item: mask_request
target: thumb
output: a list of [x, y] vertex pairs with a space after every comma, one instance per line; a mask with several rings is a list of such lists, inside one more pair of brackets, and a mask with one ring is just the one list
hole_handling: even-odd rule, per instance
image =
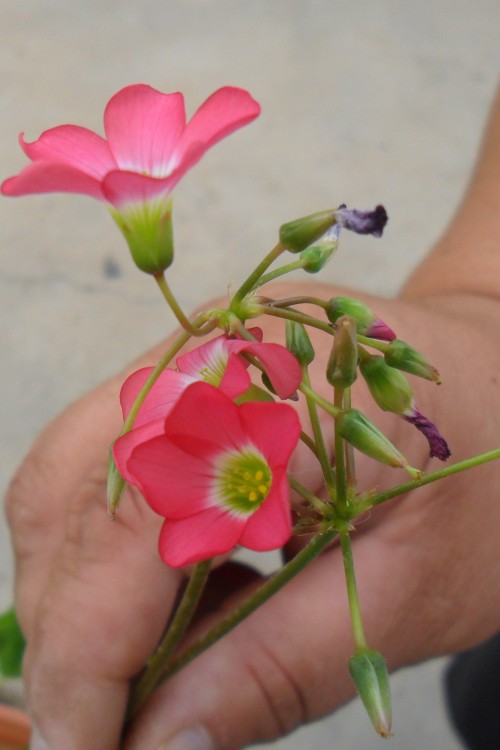
[[[257, 742], [269, 741], [286, 734], [299, 725], [321, 717], [354, 695], [354, 687], [348, 674], [347, 663], [354, 649], [351, 631], [340, 550], [333, 547], [239, 626], [160, 688], [150, 699], [130, 731], [125, 744], [127, 750], [235, 750]], [[359, 568], [361, 601], [365, 606], [365, 622], [370, 645], [383, 651], [392, 667], [401, 662], [401, 656], [388, 646], [397, 640], [390, 634], [406, 605], [405, 585], [401, 585], [401, 595], [392, 595], [388, 601], [387, 592], [382, 592], [380, 583], [396, 570], [401, 581], [404, 558], [391, 560], [391, 548], [373, 535], [372, 539], [359, 539], [356, 560]], [[405, 637], [399, 634], [398, 648], [404, 648]], [[377, 633], [383, 630], [383, 638], [377, 642]], [[204, 630], [211, 624], [204, 622]]]

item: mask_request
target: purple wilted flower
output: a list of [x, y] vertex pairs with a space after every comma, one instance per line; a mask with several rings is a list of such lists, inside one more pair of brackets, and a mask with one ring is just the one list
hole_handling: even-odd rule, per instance
[[387, 213], [384, 207], [381, 205], [376, 206], [374, 210], [370, 211], [361, 211], [354, 209], [350, 209], [343, 203], [335, 212], [335, 217], [336, 221], [340, 226], [360, 234], [371, 234], [377, 237], [381, 236], [388, 219]]
[[414, 406], [402, 415], [405, 420], [413, 425], [424, 434], [429, 444], [430, 452], [430, 457], [436, 457], [442, 461], [446, 460], [451, 456], [451, 452], [446, 441], [439, 432], [435, 424], [426, 417]]

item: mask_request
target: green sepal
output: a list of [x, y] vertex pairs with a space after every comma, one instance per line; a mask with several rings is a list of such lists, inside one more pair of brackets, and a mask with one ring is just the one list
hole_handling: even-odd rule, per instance
[[370, 355], [364, 352], [360, 362], [360, 370], [377, 405], [383, 410], [398, 414], [403, 414], [413, 407], [413, 394], [407, 378], [398, 370], [388, 365], [383, 357]]
[[399, 339], [392, 340], [384, 353], [384, 357], [387, 364], [397, 369], [402, 370], [423, 378], [441, 384], [440, 374], [435, 367], [431, 365], [427, 358], [404, 341]]
[[356, 335], [356, 321], [351, 317], [346, 315], [339, 319], [335, 332], [332, 348], [326, 371], [326, 377], [329, 383], [335, 387], [344, 389], [349, 387], [354, 383], [357, 378], [358, 356], [358, 349]]
[[245, 392], [234, 399], [234, 403], [239, 406], [244, 403], [257, 401], [262, 402], [274, 402], [274, 399], [270, 393], [255, 384], [251, 384]]
[[285, 325], [286, 347], [296, 358], [300, 364], [306, 366], [312, 363], [315, 357], [315, 352], [308, 334], [305, 328], [302, 324], [290, 320], [286, 320]]
[[317, 273], [322, 269], [337, 249], [338, 245], [338, 239], [325, 239], [325, 240], [317, 244], [308, 247], [300, 253], [300, 257], [304, 264], [303, 266], [303, 270], [308, 273]]
[[172, 219], [172, 200], [168, 199], [148, 202], [143, 204], [126, 206], [121, 209], [110, 208], [112, 216], [122, 232], [128, 244], [133, 259], [138, 268], [147, 273], [154, 275], [163, 273], [172, 263], [174, 254], [174, 249]]
[[406, 459], [380, 430], [364, 415], [356, 409], [349, 409], [341, 414], [338, 418], [338, 426], [341, 436], [357, 449], [365, 454], [386, 465], [396, 467], [407, 468], [408, 463]]
[[26, 644], [24, 637], [20, 628], [14, 608], [12, 607], [0, 615], [0, 672], [4, 677], [9, 678], [20, 677], [22, 670], [22, 661]]
[[339, 296], [330, 299], [325, 308], [326, 315], [331, 323], [336, 323], [337, 320], [344, 315], [348, 315], [356, 321], [358, 333], [363, 334], [372, 324], [376, 320], [376, 316], [369, 307], [362, 302], [354, 298], [343, 296]]

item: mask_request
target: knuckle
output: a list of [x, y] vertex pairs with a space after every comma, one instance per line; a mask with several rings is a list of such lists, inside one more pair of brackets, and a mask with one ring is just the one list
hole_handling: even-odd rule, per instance
[[11, 480], [5, 496], [5, 509], [7, 521], [15, 536], [21, 538], [27, 535], [31, 536], [33, 532], [40, 533], [40, 529], [50, 521], [51, 511], [47, 490], [57, 469], [56, 463], [34, 447], [23, 461]]

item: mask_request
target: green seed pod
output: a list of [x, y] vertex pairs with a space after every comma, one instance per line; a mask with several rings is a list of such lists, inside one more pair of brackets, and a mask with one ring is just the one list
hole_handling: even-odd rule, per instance
[[441, 380], [437, 369], [431, 365], [427, 359], [419, 352], [405, 342], [399, 339], [394, 339], [384, 354], [385, 362], [392, 367], [402, 370], [423, 378], [440, 384]]
[[302, 218], [291, 221], [284, 224], [280, 227], [279, 234], [280, 242], [292, 253], [300, 252], [312, 244], [317, 240], [336, 222], [334, 209], [315, 213]]
[[409, 383], [405, 376], [398, 370], [387, 365], [383, 357], [370, 355], [364, 352], [360, 362], [360, 371], [367, 384], [373, 398], [381, 409], [398, 414], [403, 414], [413, 406], [413, 394]]
[[346, 315], [338, 320], [333, 342], [332, 349], [327, 366], [326, 375], [328, 382], [335, 387], [340, 388], [346, 388], [351, 386], [355, 381], [357, 377], [358, 355], [358, 351], [356, 335], [356, 323], [354, 319]]
[[406, 468], [408, 463], [406, 459], [379, 429], [365, 417], [362, 413], [355, 409], [349, 409], [338, 417], [338, 425], [341, 436], [360, 451], [380, 462], [389, 466]]
[[362, 649], [352, 656], [349, 662], [349, 671], [371, 721], [377, 733], [383, 737], [391, 737], [392, 710], [389, 677], [384, 658], [380, 653], [369, 649]]
[[295, 356], [301, 365], [308, 365], [312, 363], [315, 357], [315, 352], [309, 337], [305, 328], [302, 324], [290, 320], [286, 320], [285, 324], [286, 346], [289, 351]]

